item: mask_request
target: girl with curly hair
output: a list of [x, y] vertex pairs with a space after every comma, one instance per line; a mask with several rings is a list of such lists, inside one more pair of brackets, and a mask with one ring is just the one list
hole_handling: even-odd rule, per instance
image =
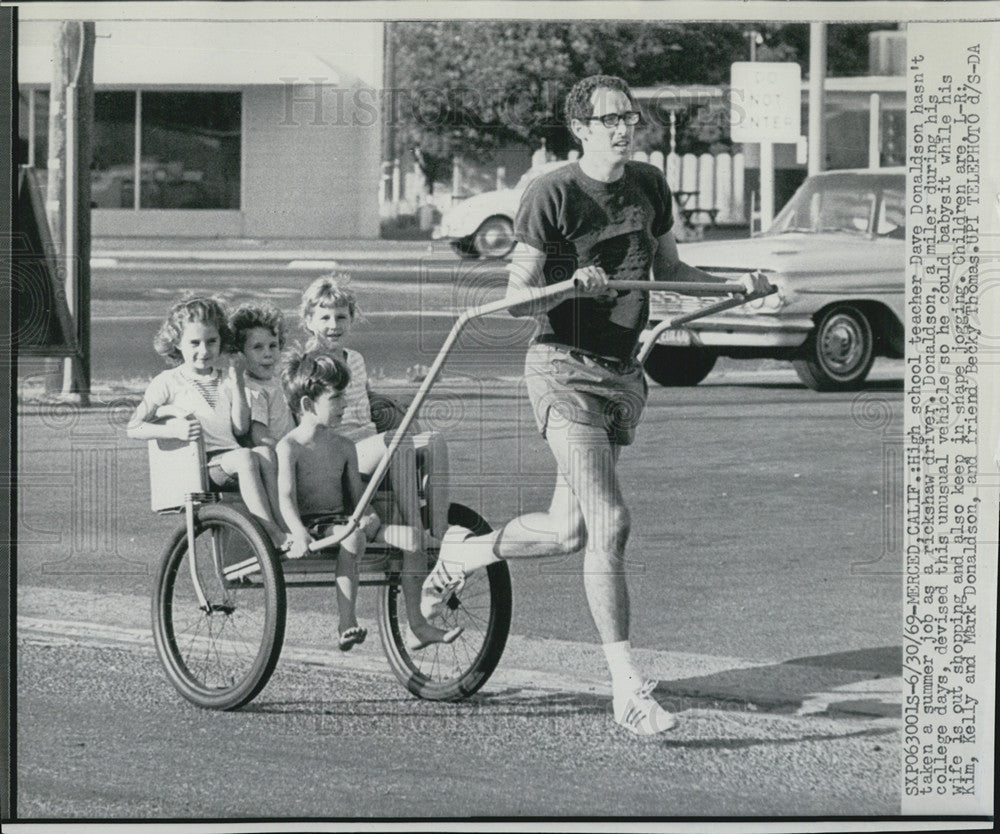
[[246, 506], [278, 544], [286, 537], [272, 508], [277, 502], [276, 468], [264, 465], [259, 455], [239, 444], [237, 437], [247, 433], [250, 425], [250, 413], [245, 384], [245, 361], [239, 353], [232, 354], [232, 335], [224, 308], [214, 298], [197, 297], [184, 300], [174, 305], [154, 338], [154, 347], [167, 361], [176, 366], [160, 373], [150, 382], [126, 429], [128, 437], [135, 439], [176, 439], [185, 441], [204, 440], [209, 477], [216, 486], [222, 487], [236, 481]]

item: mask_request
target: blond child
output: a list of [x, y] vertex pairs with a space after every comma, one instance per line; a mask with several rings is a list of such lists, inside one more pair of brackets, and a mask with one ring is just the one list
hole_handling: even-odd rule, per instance
[[127, 436], [134, 439], [171, 438], [188, 441], [202, 437], [205, 446], [209, 477], [213, 484], [222, 487], [236, 480], [242, 497], [250, 513], [258, 519], [277, 544], [287, 537], [272, 511], [268, 493], [276, 494], [276, 468], [266, 466], [261, 457], [238, 443], [237, 437], [246, 434], [250, 425], [250, 411], [246, 395], [244, 359], [236, 353], [227, 361], [222, 353], [231, 348], [232, 338], [225, 311], [216, 299], [202, 297], [184, 300], [174, 305], [154, 338], [154, 346], [158, 353], [176, 366], [157, 375], [149, 384], [126, 429]]
[[[379, 433], [372, 418], [369, 400], [370, 389], [364, 358], [360, 353], [347, 347], [346, 343], [358, 315], [357, 299], [349, 286], [351, 279], [346, 273], [332, 273], [316, 279], [304, 292], [300, 308], [301, 319], [310, 336], [305, 349], [325, 352], [343, 362], [350, 370], [350, 380], [345, 390], [344, 413], [340, 432], [356, 443], [359, 470], [363, 475], [370, 476], [384, 455], [391, 437], [388, 433]], [[418, 496], [414, 445], [409, 439], [404, 439], [390, 464], [389, 477], [402, 522], [410, 528], [410, 545], [394, 542], [404, 553], [404, 568], [401, 582], [411, 631], [415, 638], [410, 647], [414, 651], [433, 643], [453, 640], [457, 634], [430, 625], [419, 610], [422, 581], [427, 572], [426, 543]], [[428, 491], [433, 493], [431, 504], [440, 514], [447, 511], [446, 479], [447, 467], [447, 449], [437, 432], [422, 434], [431, 461]], [[435, 528], [444, 528], [444, 518], [435, 520]]]
[[[324, 350], [344, 362], [351, 373], [351, 380], [345, 392], [345, 411], [341, 432], [357, 444], [360, 470], [365, 477], [373, 472], [382, 458], [391, 438], [391, 432], [379, 433], [373, 420], [369, 398], [371, 391], [364, 358], [359, 352], [345, 346], [359, 314], [355, 295], [349, 286], [351, 279], [346, 273], [331, 273], [315, 280], [304, 292], [300, 307], [300, 318], [309, 335], [305, 350]], [[414, 449], [411, 441], [405, 439], [389, 471], [403, 520], [416, 528], [422, 545], [422, 531], [416, 487]], [[432, 461], [428, 490], [434, 493], [432, 504], [443, 517], [432, 520], [434, 528], [443, 530], [448, 503], [446, 486], [448, 465], [447, 448], [437, 432], [424, 432], [420, 436]]]

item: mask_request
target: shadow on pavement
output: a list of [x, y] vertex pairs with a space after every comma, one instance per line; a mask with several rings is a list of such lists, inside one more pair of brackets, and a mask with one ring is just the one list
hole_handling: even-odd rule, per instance
[[[671, 713], [692, 709], [769, 714], [795, 714], [806, 702], [821, 697], [818, 707], [803, 713], [827, 717], [884, 718], [900, 716], [900, 694], [895, 679], [902, 674], [902, 646], [895, 645], [797, 658], [777, 664], [728, 670], [690, 678], [661, 681], [656, 690], [657, 700]], [[391, 711], [394, 720], [449, 721], [486, 716], [490, 718], [611, 714], [611, 699], [605, 695], [565, 692], [540, 692], [511, 687], [479, 693], [465, 701], [447, 704], [401, 697]], [[270, 714], [305, 715], [321, 721], [326, 717], [386, 716], [386, 699], [346, 699], [340, 700], [260, 701], [246, 707], [244, 711]], [[885, 679], [885, 686], [871, 692], [872, 681]], [[842, 689], [866, 681], [868, 688]], [[744, 746], [748, 741], [742, 740], [733, 746]]]
[[660, 696], [688, 698], [709, 698], [743, 704], [750, 710], [783, 714], [798, 711], [809, 698], [819, 693], [831, 693], [854, 684], [886, 678], [891, 691], [883, 691], [885, 698], [869, 697], [862, 689], [854, 699], [849, 691], [839, 700], [827, 699], [822, 713], [829, 716], [847, 714], [874, 717], [898, 717], [901, 713], [899, 694], [889, 680], [902, 675], [902, 647], [897, 645], [798, 658], [778, 664], [722, 671], [703, 676], [661, 682], [656, 691]]

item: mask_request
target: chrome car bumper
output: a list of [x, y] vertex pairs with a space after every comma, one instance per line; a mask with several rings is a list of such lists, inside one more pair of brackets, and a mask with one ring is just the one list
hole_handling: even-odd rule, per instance
[[[715, 316], [701, 319], [688, 325], [664, 331], [658, 339], [658, 344], [678, 346], [783, 348], [802, 345], [815, 324], [810, 317], [783, 318], [779, 320], [762, 316]], [[640, 336], [640, 343], [645, 345], [649, 338], [653, 327], [660, 322], [653, 318]]]

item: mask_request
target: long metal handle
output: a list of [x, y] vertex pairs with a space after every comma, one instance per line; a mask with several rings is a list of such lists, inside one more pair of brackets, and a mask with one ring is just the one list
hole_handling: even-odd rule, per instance
[[[578, 284], [571, 278], [544, 288], [530, 288], [517, 295], [467, 309], [459, 315], [404, 416], [381, 460], [372, 475], [352, 515], [338, 532], [313, 542], [308, 549], [315, 551], [338, 544], [359, 527], [360, 521], [388, 468], [389, 464], [440, 372], [460, 333], [471, 320], [522, 305], [532, 305], [575, 290]], [[614, 289], [649, 291], [661, 290], [696, 295], [739, 295], [741, 300], [731, 299], [737, 304], [758, 298], [762, 294], [747, 294], [745, 285], [738, 282], [713, 283], [705, 282], [659, 282], [647, 280], [623, 280], [610, 282], [609, 286]]]
[[656, 343], [661, 333], [679, 326], [688, 322], [730, 309], [767, 296], [777, 292], [777, 288], [772, 286], [768, 291], [735, 296], [678, 316], [672, 319], [667, 319], [660, 322], [652, 329], [636, 357], [637, 362], [642, 365]]

